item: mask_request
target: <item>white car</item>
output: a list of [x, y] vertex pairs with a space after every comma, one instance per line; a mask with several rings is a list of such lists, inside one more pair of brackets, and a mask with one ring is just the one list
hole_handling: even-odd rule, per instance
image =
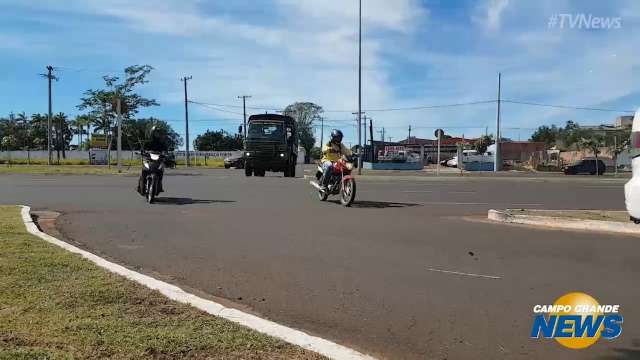
[[632, 221], [640, 225], [640, 121], [635, 121], [640, 119], [640, 109], [638, 109], [635, 114], [632, 128], [631, 143], [631, 147], [635, 152], [632, 161], [632, 168], [633, 174], [631, 180], [625, 184], [625, 201], [626, 207]]

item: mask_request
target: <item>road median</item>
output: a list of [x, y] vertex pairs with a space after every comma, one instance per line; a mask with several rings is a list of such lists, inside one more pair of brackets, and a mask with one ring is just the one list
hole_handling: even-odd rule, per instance
[[[16, 206], [0, 206], [0, 286], [3, 290], [0, 294], [0, 358], [103, 358], [126, 359], [153, 358], [240, 358], [293, 359], [323, 358], [318, 354], [288, 343], [277, 337], [266, 335], [270, 322], [186, 293], [179, 288], [132, 271], [67, 244], [65, 251], [56, 239], [45, 234], [35, 236], [39, 231], [29, 216], [29, 209]], [[313, 346], [319, 343], [316, 338], [291, 329], [292, 333]], [[253, 324], [264, 327], [267, 331], [251, 329]], [[350, 350], [333, 344], [348, 354]], [[188, 302], [174, 300], [183, 296]], [[285, 327], [280, 325], [280, 331], [286, 335]], [[209, 315], [214, 309], [218, 316]], [[108, 266], [114, 266], [110, 271], [104, 270]]]
[[640, 225], [637, 225], [630, 221], [628, 214], [624, 211], [602, 210], [537, 210], [517, 209], [495, 210], [488, 210], [488, 219], [497, 222], [529, 225], [541, 228], [562, 229], [582, 231], [593, 231], [640, 235]]

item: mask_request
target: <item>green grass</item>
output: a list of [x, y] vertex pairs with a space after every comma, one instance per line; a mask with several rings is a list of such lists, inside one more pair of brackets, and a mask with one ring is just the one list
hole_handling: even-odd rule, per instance
[[[220, 168], [224, 166], [224, 162], [223, 159], [205, 159], [201, 157], [190, 159], [191, 166], [197, 167], [216, 168]], [[47, 159], [33, 159], [29, 160], [25, 159], [12, 159], [10, 162], [5, 159], [0, 159], [0, 165], [8, 166], [23, 165], [47, 165]], [[55, 165], [90, 165], [88, 160], [72, 159], [62, 159], [58, 160], [54, 158], [53, 163]], [[127, 159], [122, 159], [121, 163], [125, 166], [142, 166], [141, 160]], [[177, 166], [184, 166], [187, 162], [184, 160], [177, 160]], [[115, 158], [111, 160], [111, 165], [117, 165]]]
[[[0, 167], [0, 174], [52, 174], [89, 175], [113, 175], [118, 174], [117, 168], [113, 166], [110, 168], [106, 166], [84, 165], [54, 165], [50, 166], [44, 165], [13, 165], [9, 166], [5, 165]], [[122, 170], [122, 174], [138, 174], [140, 171], [140, 166], [133, 166], [129, 168], [123, 165]]]
[[[0, 174], [63, 174], [86, 175], [112, 175], [119, 174], [116, 167], [116, 163], [113, 162], [111, 168], [104, 165], [98, 165], [74, 164], [69, 159], [66, 164], [57, 165], [35, 164], [30, 165], [22, 164], [8, 164], [0, 165]], [[142, 165], [140, 161], [130, 161], [126, 160], [122, 162], [122, 173], [127, 174], [137, 174], [140, 172]], [[205, 166], [204, 159], [190, 162], [193, 168], [224, 168], [223, 160], [208, 160]], [[177, 169], [182, 170], [186, 169], [183, 161], [177, 162]]]
[[27, 233], [20, 217], [20, 207], [0, 205], [0, 308], [0, 359], [94, 359], [101, 358], [124, 359], [158, 358], [163, 359], [193, 358], [230, 359], [264, 358], [269, 359], [316, 358], [320, 356], [225, 320], [209, 315], [189, 306], [171, 301], [156, 292], [97, 267], [90, 262]]

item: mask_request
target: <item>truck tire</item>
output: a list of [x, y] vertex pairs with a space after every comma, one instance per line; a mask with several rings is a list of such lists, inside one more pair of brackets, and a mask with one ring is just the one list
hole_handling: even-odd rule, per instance
[[290, 177], [295, 178], [296, 174], [296, 164], [295, 162], [291, 165], [290, 172], [289, 170]]
[[245, 174], [248, 178], [249, 177], [253, 175], [253, 169], [249, 167], [245, 167]]

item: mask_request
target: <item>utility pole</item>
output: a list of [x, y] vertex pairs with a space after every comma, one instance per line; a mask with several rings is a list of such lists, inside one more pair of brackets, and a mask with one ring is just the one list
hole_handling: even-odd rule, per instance
[[186, 76], [181, 79], [184, 83], [184, 92], [185, 114], [185, 127], [186, 149], [186, 166], [189, 167], [190, 165], [190, 154], [189, 133], [188, 110], [188, 97], [187, 86], [188, 80], [192, 80], [192, 76]]
[[247, 126], [246, 107], [246, 100], [247, 98], [251, 98], [251, 96], [245, 95], [241, 95], [243, 96], [238, 96], [238, 98], [243, 100], [243, 104], [244, 126], [244, 132], [243, 137], [245, 145], [246, 145], [247, 130]]
[[362, 175], [362, 165], [361, 142], [361, 133], [362, 99], [362, 47], [362, 0], [359, 0], [359, 49], [358, 72], [358, 139], [359, 143], [358, 160], [358, 175]]
[[[614, 136], [614, 174], [617, 178], [618, 172], [617, 160], [618, 156], [617, 141], [617, 136]], [[597, 161], [596, 164], [597, 166]]]
[[501, 94], [501, 72], [498, 75], [498, 90], [497, 109], [496, 134], [494, 161], [494, 172], [500, 171], [501, 167], [501, 158], [500, 139], [501, 135], [500, 128], [500, 116]]
[[366, 149], [367, 139], [367, 133], [366, 129], [367, 125], [367, 121], [368, 117], [366, 115], [362, 117], [363, 136], [363, 145]]
[[117, 124], [117, 133], [118, 131], [117, 138], [117, 169], [120, 174], [121, 170], [121, 153], [122, 149], [121, 126], [122, 120], [121, 111], [122, 113], [121, 104], [121, 98], [118, 92], [117, 95], [116, 102]]
[[376, 150], [374, 145], [373, 134], [373, 129], [372, 120], [373, 119], [369, 118], [369, 132], [371, 144], [371, 149], [372, 155], [371, 159], [372, 163], [375, 162], [376, 162], [377, 155]]
[[48, 79], [48, 108], [47, 131], [47, 138], [48, 160], [48, 165], [51, 165], [52, 161], [52, 151], [51, 146], [52, 140], [51, 136], [52, 116], [52, 80], [58, 81], [58, 79], [53, 73], [54, 67], [50, 65], [45, 68], [49, 71], [45, 74], [39, 74]]
[[411, 125], [409, 125], [408, 132], [408, 139], [407, 137], [408, 143], [411, 142]]
[[320, 116], [321, 124], [321, 139], [320, 146], [321, 150], [324, 145], [323, 139], [324, 123], [324, 117]]

